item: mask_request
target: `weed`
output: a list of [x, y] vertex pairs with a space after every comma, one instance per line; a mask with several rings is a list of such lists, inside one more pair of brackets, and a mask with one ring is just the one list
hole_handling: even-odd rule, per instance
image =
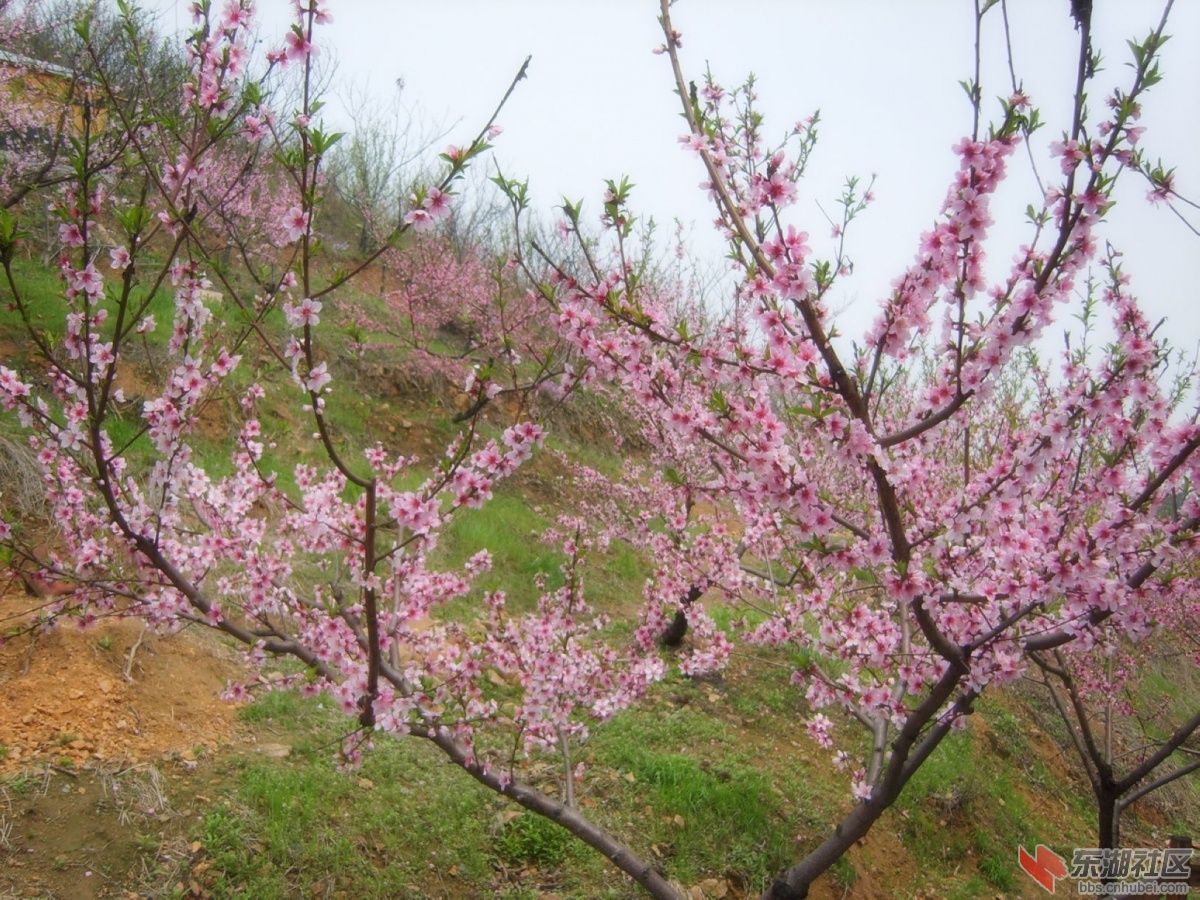
[[238, 711], [238, 718], [245, 722], [268, 722], [277, 719], [290, 720], [298, 718], [308, 711], [303, 700], [296, 692], [284, 690], [266, 692]]
[[216, 859], [246, 849], [245, 832], [245, 820], [232, 812], [229, 806], [223, 804], [213, 808], [203, 819], [202, 842], [207, 852]]
[[830, 877], [836, 886], [846, 892], [850, 891], [856, 883], [858, 876], [856, 867], [847, 855], [842, 855], [832, 866], [829, 871]]
[[1024, 775], [1029, 785], [1043, 792], [1060, 789], [1061, 787], [1042, 759], [1034, 757], [1027, 764], [1024, 771]]
[[990, 887], [987, 881], [977, 874], [972, 874], [967, 880], [954, 886], [945, 893], [946, 900], [976, 900], [980, 897], [989, 896], [995, 894], [995, 889]]
[[[795, 714], [803, 698], [801, 693], [785, 679], [778, 677], [779, 668], [763, 665], [761, 674], [753, 678], [742, 679], [731, 686], [728, 692], [728, 701], [738, 714], [749, 719], [754, 719], [767, 715]], [[775, 664], [782, 654], [763, 650], [755, 653], [756, 658], [766, 663]]]
[[531, 887], [513, 886], [508, 886], [497, 895], [498, 900], [538, 900], [541, 896], [540, 892], [536, 889]]
[[106, 652], [112, 650], [114, 643], [113, 639], [109, 636], [103, 636], [97, 640], [97, 647], [101, 650]]
[[573, 839], [566, 830], [541, 816], [522, 814], [504, 824], [495, 841], [496, 854], [505, 862], [511, 865], [531, 864], [541, 866], [554, 866], [562, 864], [566, 857]]
[[1024, 734], [1024, 727], [1019, 719], [1011, 713], [1002, 709], [996, 709], [988, 719], [988, 724], [993, 746], [999, 754], [1005, 757], [1020, 757], [1024, 755], [1028, 747], [1027, 741]]
[[61, 733], [56, 740], [56, 743], [60, 746], [67, 746], [79, 739], [79, 735], [72, 733]]
[[34, 793], [37, 789], [37, 779], [29, 773], [25, 772], [20, 772], [4, 784], [4, 790], [18, 796], [22, 796]]
[[1011, 851], [1006, 854], [991, 853], [980, 858], [978, 865], [979, 872], [993, 888], [1005, 892], [1013, 892], [1016, 888], [1016, 881], [1012, 869], [1012, 856]]

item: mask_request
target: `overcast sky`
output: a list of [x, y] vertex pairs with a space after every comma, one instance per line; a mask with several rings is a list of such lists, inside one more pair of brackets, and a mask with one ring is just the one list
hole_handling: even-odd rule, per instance
[[[501, 116], [495, 159], [510, 176], [527, 177], [540, 207], [547, 210], [565, 195], [597, 215], [604, 179], [628, 175], [635, 184], [634, 206], [668, 226], [676, 216], [696, 226], [693, 242], [699, 253], [717, 255], [699, 161], [676, 143], [683, 127], [666, 57], [650, 52], [663, 41], [653, 0], [329, 0], [334, 22], [317, 34], [327, 61], [336, 60], [337, 81], [387, 97], [401, 77], [406, 103], [415, 104], [425, 122], [451, 128], [445, 142], [468, 140], [487, 117], [527, 54], [533, 57], [528, 75]], [[726, 86], [755, 73], [769, 134], [781, 134], [791, 123], [820, 109], [821, 138], [793, 220], [812, 234], [814, 250], [830, 250], [829, 228], [816, 204], [832, 209], [846, 175], [876, 176], [876, 203], [849, 234], [856, 275], [842, 284], [842, 332], [860, 335], [892, 280], [909, 262], [939, 208], [956, 162], [949, 148], [971, 128], [971, 111], [959, 82], [973, 73], [973, 25], [971, 0], [722, 0], [679, 0], [674, 9], [686, 73], [699, 81], [707, 62]], [[1145, 185], [1126, 175], [1106, 234], [1123, 250], [1138, 293], [1153, 317], [1169, 316], [1175, 345], [1193, 351], [1200, 336], [1200, 240], [1166, 209], [1148, 205]], [[1177, 187], [1195, 200], [1200, 194], [1200, 3], [1178, 0], [1167, 31], [1175, 37], [1164, 50], [1165, 81], [1151, 92], [1144, 105], [1142, 146], [1178, 168]], [[1044, 151], [1068, 126], [1076, 42], [1069, 0], [1008, 0], [1015, 68], [1048, 125], [1032, 139], [1044, 179], [1059, 173]], [[1162, 5], [1154, 0], [1094, 0], [1094, 42], [1104, 55], [1104, 69], [1091, 93], [1097, 106], [1113, 85], [1129, 83], [1127, 38], [1144, 36], [1158, 21]], [[1020, 225], [1026, 204], [1040, 200], [1032, 179], [1022, 173], [996, 199], [992, 213], [999, 223], [988, 254], [1001, 272], [1028, 234]], [[984, 43], [984, 111], [996, 114], [995, 97], [1010, 93], [999, 5], [988, 15]], [[289, 0], [260, 0], [260, 23], [267, 46], [275, 46], [290, 16]], [[187, 24], [187, 0], [147, 0], [168, 28]], [[1027, 156], [1020, 154], [1012, 168], [1027, 173]]]

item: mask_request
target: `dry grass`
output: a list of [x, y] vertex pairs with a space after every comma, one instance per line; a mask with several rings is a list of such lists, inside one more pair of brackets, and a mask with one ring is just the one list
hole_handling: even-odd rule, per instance
[[0, 511], [19, 520], [44, 519], [47, 512], [45, 495], [40, 468], [33, 450], [26, 444], [8, 437], [0, 436]]

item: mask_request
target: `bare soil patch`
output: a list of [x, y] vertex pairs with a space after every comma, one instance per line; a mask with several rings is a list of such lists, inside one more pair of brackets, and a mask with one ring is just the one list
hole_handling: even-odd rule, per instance
[[[67, 626], [34, 637], [27, 634], [5, 640], [0, 651], [0, 898], [159, 897], [191, 886], [177, 882], [194, 852], [183, 837], [198, 813], [220, 788], [204, 782], [207, 759], [238, 741], [235, 706], [219, 699], [227, 681], [245, 677], [239, 655], [211, 634], [192, 629], [172, 635], [143, 634], [140, 622], [113, 620], [83, 631]], [[36, 600], [11, 590], [0, 599], [0, 622], [10, 628]], [[124, 674], [133, 648], [141, 637], [127, 679]]]
[[[66, 625], [43, 635], [14, 637], [0, 646], [0, 744], [5, 748], [0, 774], [49, 761], [64, 766], [82, 766], [94, 762], [134, 761], [199, 748], [215, 750], [219, 744], [233, 739], [236, 708], [218, 698], [227, 681], [243, 673], [238, 655], [211, 636], [194, 630], [172, 635], [142, 634], [141, 622], [111, 621], [80, 632]], [[0, 619], [4, 619], [28, 600], [11, 596], [0, 603]], [[129, 681], [124, 675], [129, 656], [140, 635], [143, 640], [134, 655]]]

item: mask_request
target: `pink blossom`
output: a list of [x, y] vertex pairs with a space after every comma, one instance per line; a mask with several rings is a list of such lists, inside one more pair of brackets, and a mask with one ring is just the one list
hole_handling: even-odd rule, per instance
[[289, 326], [295, 328], [318, 325], [320, 321], [319, 313], [324, 305], [320, 301], [305, 297], [297, 306], [286, 302], [282, 308]]
[[420, 232], [427, 231], [434, 226], [435, 220], [428, 210], [420, 206], [406, 214], [404, 218], [404, 222], [412, 227], [414, 231]]
[[314, 56], [318, 53], [316, 46], [306, 38], [297, 24], [285, 37], [285, 56], [288, 61], [304, 61], [310, 56]]
[[72, 281], [72, 286], [75, 290], [83, 292], [94, 298], [103, 292], [103, 278], [93, 265], [89, 264], [85, 269], [75, 272]]
[[437, 188], [433, 187], [429, 191], [422, 204], [432, 218], [436, 219], [445, 217], [450, 214], [451, 208], [450, 202], [451, 200], [450, 195], [441, 191]]
[[248, 140], [252, 142], [258, 142], [270, 134], [269, 123], [266, 116], [247, 114], [244, 120], [243, 131], [243, 136]]
[[305, 382], [306, 389], [314, 393], [318, 393], [327, 385], [332, 381], [332, 377], [327, 370], [327, 364], [323, 362], [312, 368]]
[[1063, 174], [1070, 174], [1079, 164], [1087, 158], [1086, 151], [1077, 141], [1071, 140], [1063, 140], [1050, 143], [1050, 155], [1062, 157], [1061, 167]]
[[306, 234], [309, 223], [309, 214], [298, 206], [292, 206], [285, 214], [281, 223], [286, 232], [288, 242], [294, 242], [299, 240]]
[[60, 240], [69, 247], [78, 247], [83, 245], [84, 241], [83, 234], [78, 225], [72, 222], [60, 225], [58, 231]]

